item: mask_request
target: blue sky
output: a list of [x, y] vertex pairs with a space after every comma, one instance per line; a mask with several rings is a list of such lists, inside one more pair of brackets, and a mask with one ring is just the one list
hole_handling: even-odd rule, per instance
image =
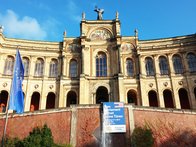
[[121, 22], [121, 30], [122, 36], [130, 36], [134, 35], [134, 29], [137, 28], [139, 32], [139, 39], [142, 40], [171, 37], [192, 34], [196, 33], [196, 0], [126, 0], [0, 0], [0, 25], [4, 25], [4, 35], [7, 37], [37, 40], [56, 41], [63, 41], [63, 33], [66, 29], [67, 37], [78, 37], [80, 34], [80, 21], [82, 12], [86, 12], [86, 20], [95, 20], [97, 14], [93, 11], [95, 6], [97, 6], [104, 9], [103, 19], [111, 20], [115, 18], [115, 12], [119, 11], [119, 18]]

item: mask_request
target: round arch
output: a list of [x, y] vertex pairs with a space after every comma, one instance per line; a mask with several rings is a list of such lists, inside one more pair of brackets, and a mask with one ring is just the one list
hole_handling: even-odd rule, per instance
[[148, 93], [149, 106], [152, 107], [158, 107], [158, 100], [156, 91], [152, 90], [151, 89]]
[[165, 107], [166, 108], [174, 108], [174, 105], [173, 98], [171, 90], [167, 89], [166, 88], [163, 92], [164, 101]]
[[181, 109], [190, 109], [190, 104], [187, 91], [185, 88], [180, 88], [178, 91], [180, 101]]
[[111, 92], [109, 84], [105, 83], [99, 83], [95, 84], [95, 85], [92, 90], [92, 93], [96, 93], [97, 89], [102, 86], [107, 88], [109, 94]]
[[127, 102], [130, 103], [135, 103], [133, 104], [138, 105], [137, 94], [138, 93], [134, 90], [132, 89], [128, 91], [127, 94]]
[[195, 101], [196, 99], [196, 86], [194, 89]]
[[71, 90], [67, 93], [67, 101], [66, 106], [69, 107], [70, 107], [71, 104], [77, 104], [77, 95], [75, 91]]
[[30, 111], [39, 110], [40, 100], [40, 93], [38, 92], [33, 92], [31, 99], [30, 110]]
[[109, 98], [108, 89], [106, 87], [102, 86], [98, 87], [98, 89], [96, 91], [96, 104], [101, 104], [103, 102], [109, 102]]
[[46, 105], [46, 109], [51, 109], [55, 108], [55, 102], [56, 96], [54, 92], [49, 92], [47, 96]]
[[0, 94], [0, 113], [3, 112], [7, 111], [6, 110], [8, 97], [9, 93], [5, 90], [2, 90]]

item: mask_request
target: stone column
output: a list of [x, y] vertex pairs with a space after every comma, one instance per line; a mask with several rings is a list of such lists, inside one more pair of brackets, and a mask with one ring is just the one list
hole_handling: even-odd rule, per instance
[[161, 86], [159, 82], [160, 73], [159, 66], [159, 60], [157, 55], [156, 55], [154, 56], [153, 57], [154, 61], [154, 65], [155, 77], [156, 84], [157, 94], [157, 98], [159, 103], [159, 107], [165, 107], [163, 93], [161, 91]]
[[4, 70], [5, 64], [6, 56], [2, 55], [1, 57], [0, 55], [0, 60], [1, 66], [0, 71], [0, 75], [3, 75], [4, 74]]
[[[178, 91], [173, 91], [174, 99], [175, 103], [174, 103], [177, 109], [181, 109], [180, 100], [179, 96]], [[173, 86], [173, 88], [174, 88], [174, 87]]]
[[67, 76], [67, 65], [68, 67], [67, 59], [64, 55], [62, 58], [62, 64], [63, 62], [62, 68], [62, 72], [63, 76]]
[[31, 57], [30, 61], [29, 72], [29, 77], [30, 77], [34, 76], [35, 66], [35, 65], [37, 58], [35, 57]]
[[124, 86], [123, 75], [122, 74], [118, 74], [118, 79], [119, 93], [119, 101], [121, 102], [125, 102], [124, 90]]
[[65, 93], [62, 81], [60, 81], [59, 95], [59, 100], [58, 105], [59, 109], [61, 107], [66, 107], [66, 102]]

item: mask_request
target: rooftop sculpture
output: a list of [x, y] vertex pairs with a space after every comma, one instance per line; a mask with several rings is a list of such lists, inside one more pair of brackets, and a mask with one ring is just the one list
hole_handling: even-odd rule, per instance
[[102, 16], [103, 12], [104, 14], [104, 9], [101, 9], [96, 6], [94, 11], [97, 12], [97, 20], [102, 20], [103, 19]]

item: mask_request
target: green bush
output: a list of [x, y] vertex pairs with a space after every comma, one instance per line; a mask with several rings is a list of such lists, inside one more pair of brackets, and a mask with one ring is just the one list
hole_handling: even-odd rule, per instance
[[152, 130], [146, 127], [142, 128], [143, 127], [136, 127], [133, 132], [132, 135], [132, 146], [135, 147], [152, 147], [154, 143], [154, 140]]
[[[21, 141], [17, 138], [10, 138], [6, 137], [4, 143], [4, 147], [20, 147], [21, 143]], [[2, 141], [1, 142], [2, 144]], [[0, 146], [1, 146], [1, 145], [0, 144]]]
[[32, 132], [30, 132], [30, 135], [23, 140], [23, 146], [26, 147], [52, 147], [54, 143], [53, 140], [51, 130], [46, 126], [48, 125], [44, 125], [44, 127], [42, 128], [34, 128]]
[[37, 127], [32, 130], [34, 131], [30, 132], [29, 136], [28, 136], [22, 140], [20, 140], [16, 138], [12, 139], [13, 138], [6, 138], [4, 144], [5, 147], [73, 147], [70, 144], [60, 145], [54, 143], [51, 130], [46, 126], [48, 125], [45, 125], [41, 128]]

